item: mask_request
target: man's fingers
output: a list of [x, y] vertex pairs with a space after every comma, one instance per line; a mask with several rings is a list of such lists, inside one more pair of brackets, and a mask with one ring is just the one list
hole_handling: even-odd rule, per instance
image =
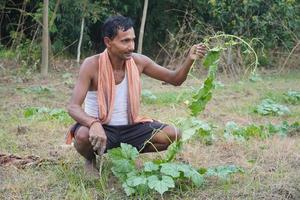
[[101, 147], [100, 154], [99, 155], [105, 154], [104, 153], [106, 149], [106, 145], [102, 146]]
[[97, 141], [97, 137], [91, 136], [89, 137], [89, 141], [90, 141], [92, 146], [96, 146], [94, 145], [96, 144], [98, 140]]
[[99, 149], [101, 145], [100, 141], [98, 140], [94, 146], [93, 147], [94, 152], [95, 151]]

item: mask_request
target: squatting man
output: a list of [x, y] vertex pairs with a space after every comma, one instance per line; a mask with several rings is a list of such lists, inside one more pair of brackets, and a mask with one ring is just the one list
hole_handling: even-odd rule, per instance
[[[189, 71], [195, 59], [202, 58], [206, 52], [206, 47], [201, 44], [193, 45], [190, 49], [182, 65], [175, 70], [169, 70], [159, 65], [145, 55], [134, 53], [135, 43], [135, 34], [132, 19], [121, 16], [114, 16], [108, 18], [104, 23], [102, 29], [104, 43], [106, 48], [102, 53], [91, 56], [85, 59], [80, 68], [79, 75], [74, 88], [68, 108], [69, 114], [77, 123], [71, 127], [70, 131], [67, 136], [67, 143], [71, 143], [74, 139], [74, 145], [78, 153], [84, 157], [86, 161], [85, 168], [87, 171], [95, 174], [96, 170], [96, 160], [95, 153], [101, 154], [110, 149], [120, 146], [120, 143], [126, 143], [135, 147], [141, 152], [149, 152], [166, 150], [172, 142], [181, 137], [181, 132], [176, 127], [145, 117], [139, 115], [141, 92], [141, 75], [142, 73], [155, 79], [177, 86], [181, 85], [186, 79]], [[84, 101], [84, 109], [81, 107]], [[150, 140], [151, 144], [146, 142]]]

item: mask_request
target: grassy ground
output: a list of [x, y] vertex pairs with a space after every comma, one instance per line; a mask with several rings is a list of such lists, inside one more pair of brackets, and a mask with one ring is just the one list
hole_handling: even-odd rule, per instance
[[[300, 106], [285, 103], [282, 94], [289, 90], [299, 91], [300, 71], [282, 75], [273, 75], [267, 74], [262, 76], [262, 81], [252, 82], [247, 80], [237, 81], [219, 77], [225, 87], [218, 87], [214, 92], [214, 96], [207, 106], [206, 110], [200, 115], [201, 120], [211, 123], [215, 127], [214, 132], [216, 139], [209, 147], [196, 138], [185, 145], [183, 150], [176, 159], [189, 163], [195, 167], [210, 167], [228, 164], [233, 164], [244, 168], [245, 173], [232, 175], [227, 180], [221, 180], [214, 178], [208, 178], [202, 187], [198, 188], [185, 184], [180, 184], [174, 189], [161, 197], [154, 192], [134, 196], [130, 199], [296, 199], [300, 199], [300, 136], [299, 132], [290, 137], [284, 137], [274, 136], [268, 139], [252, 138], [245, 142], [226, 141], [222, 136], [226, 122], [233, 121], [240, 125], [245, 125], [252, 123], [263, 125], [269, 123], [280, 123], [285, 120], [289, 122], [300, 121]], [[72, 91], [73, 83], [77, 75], [77, 70], [52, 72], [47, 80], [36, 74], [19, 75], [15, 70], [2, 71], [0, 82], [0, 120], [1, 124], [0, 135], [0, 154], [11, 154], [25, 158], [30, 155], [38, 156], [38, 162], [33, 165], [0, 165], [0, 199], [127, 199], [120, 185], [110, 171], [111, 163], [107, 158], [103, 167], [102, 178], [94, 181], [83, 174], [83, 160], [75, 151], [73, 147], [64, 145], [64, 136], [73, 120], [64, 115], [60, 117], [50, 112], [53, 108], [65, 109]], [[202, 81], [190, 78], [180, 87], [174, 87], [143, 77], [143, 88], [149, 90], [158, 98], [154, 101], [143, 99], [142, 114], [172, 124], [177, 117], [188, 117], [187, 107], [184, 102], [190, 98], [193, 88], [199, 88]], [[252, 111], [264, 98], [270, 98], [282, 104], [286, 104], [291, 109], [291, 114], [287, 116], [260, 116]], [[45, 107], [49, 109], [43, 113], [32, 114], [34, 107]], [[141, 155], [142, 159], [149, 159], [157, 156], [157, 154]], [[30, 116], [24, 117], [25, 110]]]

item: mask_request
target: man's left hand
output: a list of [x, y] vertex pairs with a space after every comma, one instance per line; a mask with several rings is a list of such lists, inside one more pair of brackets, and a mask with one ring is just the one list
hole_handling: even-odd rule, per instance
[[206, 45], [205, 45], [202, 43], [194, 45], [193, 45], [190, 50], [189, 55], [190, 59], [194, 60], [203, 58], [205, 55], [207, 51], [207, 49]]

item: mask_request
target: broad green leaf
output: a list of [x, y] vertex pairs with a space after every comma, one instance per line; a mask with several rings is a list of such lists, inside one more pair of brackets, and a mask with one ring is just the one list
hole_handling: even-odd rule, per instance
[[157, 171], [159, 168], [160, 167], [156, 164], [153, 164], [155, 163], [148, 161], [150, 162], [145, 162], [144, 165], [144, 171], [147, 172]]
[[109, 158], [112, 160], [120, 160], [125, 159], [124, 155], [122, 153], [121, 148], [114, 148], [112, 149], [111, 149], [107, 151], [108, 153]]
[[204, 181], [203, 176], [196, 170], [189, 165], [183, 164], [178, 164], [177, 167], [179, 171], [183, 172], [184, 176], [185, 177], [191, 179], [194, 184], [198, 187], [202, 185]]
[[125, 158], [129, 159], [134, 160], [136, 159], [139, 153], [137, 149], [131, 145], [129, 144], [121, 143], [122, 154], [124, 157]]
[[135, 193], [136, 192], [135, 189], [129, 186], [128, 186], [126, 182], [125, 181], [122, 185], [123, 188], [127, 196], [129, 196]]
[[129, 177], [126, 181], [127, 185], [131, 187], [135, 187], [142, 184], [146, 184], [147, 182], [147, 178], [144, 176], [133, 176]]
[[209, 68], [209, 67], [217, 62], [218, 62], [220, 55], [220, 50], [219, 48], [215, 48], [210, 50], [209, 50], [207, 54], [203, 60], [203, 66], [207, 68]]
[[135, 166], [133, 161], [124, 159], [120, 159], [122, 160], [112, 160], [113, 163], [113, 167], [114, 171], [118, 172], [125, 173], [125, 174], [130, 172], [134, 170], [135, 170]]
[[211, 144], [214, 138], [213, 134], [212, 133], [212, 128], [209, 124], [194, 117], [188, 117], [190, 118], [180, 119], [176, 122], [175, 122], [177, 125], [182, 131], [183, 132], [182, 137], [182, 141], [186, 141], [188, 140], [195, 135], [197, 135], [200, 137], [201, 141], [205, 143], [206, 144]]
[[180, 176], [180, 172], [177, 164], [173, 163], [163, 163], [165, 164], [161, 164], [161, 168], [160, 172], [166, 175], [168, 175], [172, 177], [176, 178]]
[[175, 184], [172, 178], [168, 176], [162, 176], [161, 180], [155, 175], [153, 175], [147, 178], [148, 182], [148, 185], [150, 189], [153, 189], [160, 193], [161, 195], [167, 191], [170, 189], [168, 188], [174, 188], [175, 186]]

